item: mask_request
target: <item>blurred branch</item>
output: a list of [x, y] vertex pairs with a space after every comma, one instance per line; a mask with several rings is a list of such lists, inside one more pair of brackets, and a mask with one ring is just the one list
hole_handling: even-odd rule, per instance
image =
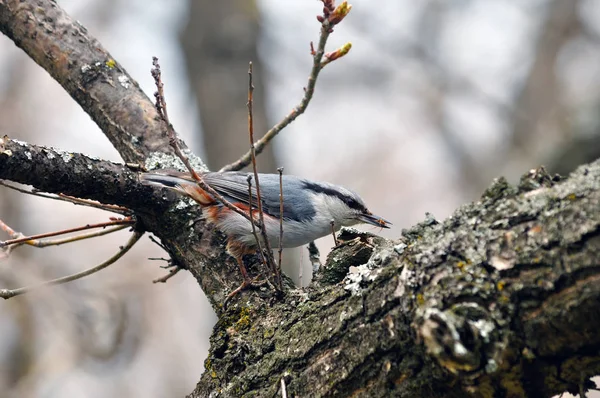
[[[308, 106], [312, 98], [319, 73], [328, 62], [323, 63], [324, 52], [326, 43], [334, 25], [340, 22], [343, 18], [339, 20], [335, 19], [335, 23], [330, 22], [329, 16], [335, 16], [335, 11], [327, 9], [327, 4], [324, 10], [324, 15], [320, 16], [321, 28], [319, 40], [316, 50], [311, 49], [311, 54], [313, 58], [313, 65], [309, 76], [307, 85], [304, 91], [304, 95], [299, 104], [286, 116], [278, 123], [266, 132], [264, 136], [254, 143], [254, 149], [256, 155], [260, 154], [271, 140], [282, 130], [292, 122], [300, 115], [304, 113]], [[252, 154], [250, 150], [236, 161], [220, 169], [221, 172], [239, 170], [251, 164]]]
[[15, 289], [0, 289], [0, 298], [7, 299], [39, 289], [39, 288], [68, 283], [95, 273], [109, 266], [118, 260], [133, 247], [143, 234], [143, 232], [135, 231], [130, 238], [126, 245], [120, 248], [120, 250], [112, 257], [103, 263], [82, 272], [29, 286]]
[[[262, 59], [258, 51], [258, 43], [266, 33], [258, 0], [229, 1], [195, 0], [187, 2], [187, 22], [180, 35], [180, 42], [184, 51], [190, 90], [195, 97], [202, 130], [201, 139], [204, 147], [205, 161], [211, 169], [216, 169], [238, 158], [247, 148], [243, 132], [246, 119], [245, 109], [240, 106], [246, 98], [245, 81], [245, 66], [250, 59], [254, 62], [257, 91], [262, 94], [255, 99], [254, 117], [256, 132], [266, 132], [270, 126], [266, 110], [267, 96]], [[274, 146], [268, 146], [262, 154], [259, 170], [272, 172], [276, 167]]]
[[[565, 1], [559, 0], [551, 0], [547, 6], [547, 14], [544, 22], [540, 28], [539, 38], [532, 57], [533, 61], [514, 106], [522, 114], [527, 117], [515, 117], [512, 121], [512, 129], [507, 139], [509, 155], [523, 163], [523, 167], [531, 167], [538, 163], [537, 157], [532, 155], [539, 154], [540, 149], [546, 149], [539, 143], [560, 141], [563, 137], [549, 134], [553, 130], [561, 131], [561, 120], [566, 119], [564, 106], [560, 103], [559, 86], [556, 70], [559, 55], [564, 47], [579, 30], [581, 25], [578, 12], [580, 5], [580, 0]], [[507, 156], [501, 156], [500, 162], [506, 163]], [[540, 142], [539, 137], [545, 138]]]
[[103, 234], [97, 235], [101, 232], [107, 233], [106, 230], [93, 232], [92, 234], [80, 235], [62, 239], [60, 243], [56, 241], [40, 241], [40, 239], [55, 236], [91, 229], [104, 228], [111, 226], [119, 226], [123, 227], [132, 226], [135, 222], [129, 217], [121, 219], [116, 219], [106, 222], [94, 224], [88, 224], [84, 226], [34, 235], [30, 236], [21, 236], [5, 241], [0, 241], [0, 248], [18, 244], [26, 244], [38, 247], [42, 247], [61, 244], [103, 235]]

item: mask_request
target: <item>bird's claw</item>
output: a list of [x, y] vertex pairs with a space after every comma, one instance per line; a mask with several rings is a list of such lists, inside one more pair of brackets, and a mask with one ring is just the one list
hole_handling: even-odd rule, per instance
[[230, 293], [229, 293], [224, 301], [223, 305], [223, 309], [226, 309], [228, 304], [231, 299], [240, 293], [248, 288], [257, 287], [262, 287], [269, 282], [266, 280], [259, 281], [260, 277], [253, 278], [255, 279], [245, 278], [241, 285]]

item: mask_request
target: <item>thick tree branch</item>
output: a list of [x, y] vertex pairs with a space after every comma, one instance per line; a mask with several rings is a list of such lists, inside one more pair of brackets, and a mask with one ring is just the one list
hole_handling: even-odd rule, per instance
[[331, 276], [306, 291], [289, 294], [283, 303], [273, 306], [258, 303], [236, 307], [221, 317], [215, 328], [205, 374], [190, 397], [204, 397], [218, 391], [223, 396], [278, 396], [282, 377], [291, 396], [419, 397], [506, 396], [549, 397], [567, 390], [577, 394], [581, 381], [600, 372], [600, 245], [600, 161], [580, 169], [567, 180], [559, 182], [540, 170], [533, 170], [514, 188], [500, 178], [487, 190], [479, 202], [462, 207], [441, 224], [432, 218], [406, 231], [400, 241], [392, 242], [366, 234], [348, 232], [340, 237], [346, 242], [333, 251], [323, 272]]
[[165, 127], [161, 121], [152, 103], [136, 83], [121, 66], [81, 24], [71, 18], [55, 1], [43, 0], [0, 0], [0, 31], [10, 38], [59, 83], [95, 121], [126, 162], [141, 162], [153, 152], [171, 153], [164, 135]]
[[61, 193], [82, 198], [92, 199], [104, 203], [121, 205], [137, 211], [166, 207], [166, 203], [156, 196], [152, 195], [153, 190], [140, 184], [136, 173], [132, 171], [125, 165], [95, 159], [79, 153], [72, 153], [52, 148], [33, 145], [5, 137], [0, 139], [0, 178], [33, 186], [42, 191], [53, 193]]
[[[29, 185], [46, 192], [61, 193], [82, 198], [91, 199], [104, 203], [124, 206], [134, 211], [141, 226], [160, 237], [179, 267], [190, 270], [199, 282], [216, 311], [220, 311], [221, 305], [227, 293], [233, 290], [241, 281], [237, 266], [224, 249], [224, 241], [222, 235], [200, 222], [190, 223], [190, 220], [200, 220], [201, 209], [186, 199], [179, 200], [175, 195], [168, 192], [160, 192], [139, 183], [136, 172], [131, 170], [125, 165], [94, 159], [78, 153], [71, 153], [52, 148], [37, 146], [5, 138], [0, 138], [0, 178]], [[147, 159], [146, 164], [152, 168], [181, 168], [181, 162], [175, 162], [173, 157], [155, 155]], [[258, 275], [259, 270], [249, 267]]]
[[[600, 300], [600, 162], [593, 163], [560, 183], [538, 169], [525, 176], [517, 188], [499, 178], [478, 202], [461, 208], [442, 224], [431, 219], [404, 232], [400, 241], [392, 242], [366, 234], [347, 232], [341, 238], [342, 244], [332, 253], [320, 279], [308, 290], [288, 292], [282, 301], [275, 300], [269, 291], [247, 292], [223, 314], [215, 328], [206, 371], [191, 396], [277, 396], [283, 384], [289, 396], [495, 396], [549, 396], [566, 390], [577, 393], [584, 378], [600, 373], [600, 317], [598, 311]], [[166, 166], [155, 152], [170, 153], [163, 126], [151, 102], [106, 51], [52, 1], [0, 0], [0, 29], [56, 79], [97, 122], [126, 161], [145, 161], [149, 167]], [[225, 295], [241, 282], [236, 265], [224, 251], [220, 234], [190, 221], [199, 215], [198, 206], [149, 193], [126, 166], [3, 139], [0, 143], [0, 177], [29, 184], [39, 189], [122, 205], [133, 209], [144, 228], [155, 233], [171, 254], [175, 265], [191, 270], [218, 313]]]

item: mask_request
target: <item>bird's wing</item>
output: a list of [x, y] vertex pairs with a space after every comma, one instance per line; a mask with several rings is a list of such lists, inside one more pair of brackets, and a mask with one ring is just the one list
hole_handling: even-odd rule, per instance
[[[249, 173], [236, 172], [218, 173], [209, 172], [202, 175], [204, 182], [226, 198], [235, 202], [240, 202], [248, 206], [250, 202], [250, 196], [248, 190], [248, 183], [247, 178]], [[253, 208], [257, 208], [258, 204], [255, 184], [253, 177], [252, 182], [252, 204]]]
[[[250, 203], [247, 180], [249, 174], [254, 177], [252, 173], [234, 172], [219, 173], [210, 171], [202, 176], [206, 183], [227, 199], [247, 205]], [[283, 214], [283, 218], [299, 221], [312, 217], [314, 212], [309, 199], [303, 189], [304, 180], [290, 175], [283, 175], [283, 188], [285, 204]], [[280, 191], [279, 174], [264, 174], [260, 173], [259, 178], [262, 206], [264, 212], [276, 218], [280, 218], [280, 202], [279, 195]], [[257, 210], [258, 204], [255, 181], [252, 177], [252, 207]]]

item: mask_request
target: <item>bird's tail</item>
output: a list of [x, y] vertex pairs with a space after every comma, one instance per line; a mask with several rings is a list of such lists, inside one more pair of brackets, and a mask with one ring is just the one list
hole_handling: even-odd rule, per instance
[[145, 173], [140, 174], [140, 182], [143, 184], [161, 188], [165, 188], [190, 197], [202, 205], [207, 205], [211, 204], [215, 201], [210, 195], [200, 188], [196, 182], [191, 177], [189, 173], [167, 170], [164, 171]]

